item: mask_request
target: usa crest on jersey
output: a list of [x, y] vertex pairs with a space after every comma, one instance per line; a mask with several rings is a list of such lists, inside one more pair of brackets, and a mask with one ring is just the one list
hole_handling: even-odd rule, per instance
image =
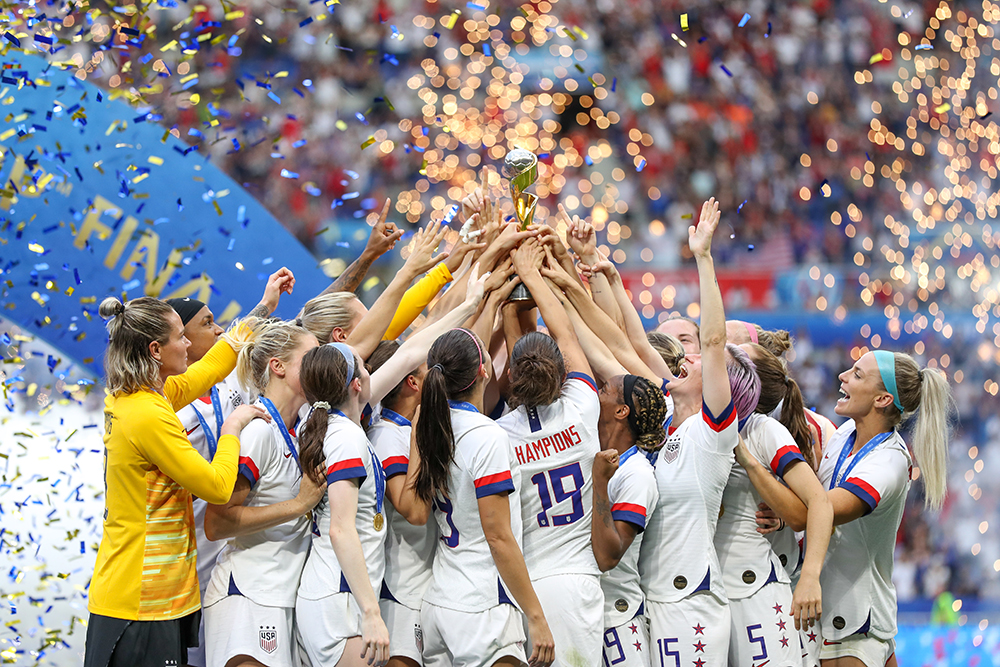
[[681, 435], [677, 433], [668, 436], [663, 448], [663, 457], [666, 463], [673, 463], [678, 458], [681, 439]]
[[269, 654], [273, 653], [277, 648], [277, 635], [276, 628], [272, 626], [261, 626], [260, 629], [259, 636], [260, 646], [262, 650]]

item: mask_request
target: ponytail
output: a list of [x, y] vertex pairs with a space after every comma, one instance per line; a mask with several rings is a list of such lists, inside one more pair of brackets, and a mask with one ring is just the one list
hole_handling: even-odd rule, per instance
[[[350, 393], [348, 379], [348, 364], [342, 352], [330, 345], [322, 345], [308, 351], [302, 359], [299, 378], [303, 393], [312, 405], [312, 409], [298, 437], [300, 464], [303, 472], [318, 483], [322, 483], [325, 475], [316, 469], [325, 461], [324, 443], [329, 422], [328, 410], [332, 407], [339, 408], [348, 400]], [[361, 363], [355, 355], [355, 367]]]
[[416, 425], [416, 440], [420, 454], [421, 463], [415, 483], [415, 494], [425, 502], [431, 502], [438, 491], [447, 496], [450, 465], [454, 458], [454, 437], [446, 389], [446, 383], [442, 366], [435, 364], [429, 368], [423, 380], [421, 392], [421, 413]]
[[324, 443], [329, 420], [329, 416], [326, 408], [314, 406], [309, 415], [304, 426], [298, 435], [299, 457], [303, 474], [307, 475], [316, 482], [321, 484], [325, 476], [318, 467], [325, 462]]
[[783, 399], [779, 422], [789, 431], [806, 461], [813, 470], [815, 470], [815, 463], [814, 438], [805, 415], [804, 401], [799, 387], [796, 381], [789, 376], [785, 378], [786, 391]]
[[899, 401], [903, 407], [903, 413], [892, 403], [882, 410], [894, 428], [917, 412], [917, 416], [912, 435], [912, 449], [924, 483], [926, 508], [939, 509], [943, 504], [947, 491], [947, 476], [949, 425], [948, 420], [954, 404], [949, 384], [941, 371], [931, 368], [920, 370], [913, 358], [903, 352], [893, 352], [893, 358], [896, 386]]
[[926, 368], [920, 372], [921, 381], [919, 410], [912, 436], [913, 450], [924, 481], [925, 503], [928, 508], [938, 509], [942, 506], [947, 490], [947, 471], [949, 430], [948, 417], [953, 401], [948, 383], [943, 374], [937, 369]]
[[428, 370], [422, 383], [420, 409], [420, 416], [415, 427], [415, 437], [421, 461], [413, 492], [424, 502], [431, 502], [437, 494], [448, 495], [448, 481], [455, 445], [448, 400], [464, 399], [474, 392], [484, 360], [482, 353], [482, 344], [474, 333], [466, 329], [453, 329], [444, 333], [432, 344], [427, 357]]

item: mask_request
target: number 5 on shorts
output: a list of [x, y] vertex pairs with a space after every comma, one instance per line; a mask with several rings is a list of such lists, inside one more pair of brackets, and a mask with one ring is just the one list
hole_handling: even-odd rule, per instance
[[760, 654], [752, 657], [753, 661], [763, 660], [767, 659], [767, 653], [764, 636], [754, 637], [753, 630], [761, 630], [761, 624], [756, 624], [746, 627], [748, 638], [750, 642], [759, 644], [761, 652]]

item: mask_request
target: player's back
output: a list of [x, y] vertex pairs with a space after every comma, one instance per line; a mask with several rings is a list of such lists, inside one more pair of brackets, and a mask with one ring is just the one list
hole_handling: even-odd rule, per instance
[[600, 574], [591, 544], [592, 490], [592, 470], [594, 457], [600, 449], [597, 428], [600, 407], [596, 389], [592, 379], [580, 373], [569, 373], [560, 397], [549, 405], [528, 408], [521, 406], [496, 421], [508, 434], [522, 481], [520, 489], [524, 557], [531, 579], [558, 574]]

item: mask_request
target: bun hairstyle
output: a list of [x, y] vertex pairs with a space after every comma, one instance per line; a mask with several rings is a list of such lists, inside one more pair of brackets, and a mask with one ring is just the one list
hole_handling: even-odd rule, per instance
[[916, 362], [910, 355], [900, 352], [893, 352], [893, 357], [898, 398], [903, 408], [902, 412], [893, 404], [881, 409], [893, 428], [906, 421], [916, 413], [916, 420], [912, 433], [912, 448], [924, 482], [926, 507], [937, 509], [942, 506], [947, 490], [947, 474], [949, 427], [949, 416], [955, 406], [948, 381], [940, 370], [933, 368], [920, 369]]
[[761, 329], [758, 325], [753, 325], [757, 328], [758, 336], [758, 343], [776, 357], [782, 359], [784, 354], [792, 347], [793, 340], [789, 332], [785, 330], [780, 330], [770, 331]]
[[[326, 403], [332, 409], [338, 409], [345, 404], [350, 395], [350, 385], [352, 378], [348, 378], [349, 367], [343, 353], [333, 345], [322, 345], [308, 351], [303, 357], [299, 377], [301, 387], [309, 403], [314, 406], [298, 436], [299, 456], [303, 473], [321, 484], [326, 475], [316, 471], [325, 460], [323, 447], [329, 421], [328, 406], [316, 406], [321, 402]], [[355, 355], [354, 368], [360, 368], [360, 361]]]
[[647, 332], [647, 339], [652, 347], [663, 359], [671, 373], [675, 376], [679, 375], [681, 371], [681, 367], [686, 357], [686, 353], [680, 342], [674, 337], [668, 334], [655, 331]]
[[236, 370], [238, 380], [243, 387], [259, 395], [264, 393], [271, 379], [270, 358], [277, 358], [286, 363], [291, 359], [293, 353], [304, 337], [311, 335], [307, 330], [293, 323], [280, 320], [266, 320], [258, 325], [255, 338], [244, 345], [238, 354]]
[[646, 451], [657, 451], [665, 442], [665, 432], [663, 426], [667, 410], [665, 398], [661, 389], [642, 376], [626, 375], [621, 377], [621, 400], [629, 409], [627, 423], [638, 447]]
[[795, 380], [787, 375], [783, 361], [759, 344], [750, 344], [754, 352], [754, 364], [761, 383], [760, 397], [755, 411], [760, 414], [770, 414], [781, 404], [782, 408], [778, 420], [789, 431], [809, 465], [815, 469], [815, 453], [813, 447], [813, 436], [804, 413], [804, 403], [800, 389]]
[[508, 404], [513, 408], [523, 405], [530, 408], [551, 404], [559, 398], [566, 373], [564, 360], [557, 344], [550, 336], [537, 331], [525, 334], [514, 344], [510, 357], [510, 383]]
[[108, 297], [102, 301], [99, 307], [99, 315], [108, 321], [106, 326], [109, 336], [104, 362], [107, 391], [113, 395], [130, 394], [142, 390], [153, 390], [160, 385], [160, 362], [151, 355], [148, 347], [154, 340], [162, 345], [167, 344], [174, 329], [169, 316], [175, 312], [166, 302], [152, 297], [139, 297], [124, 304], [115, 297]]
[[314, 335], [321, 345], [331, 341], [332, 333], [335, 328], [347, 329], [353, 321], [353, 314], [347, 305], [352, 301], [357, 301], [358, 297], [352, 292], [333, 292], [315, 297], [307, 302], [296, 322]]
[[474, 333], [465, 328], [457, 328], [444, 333], [432, 344], [427, 357], [428, 370], [424, 378], [421, 393], [421, 414], [414, 428], [416, 442], [421, 460], [414, 490], [418, 498], [426, 502], [431, 502], [438, 493], [447, 496], [450, 465], [454, 458], [454, 438], [448, 401], [465, 399], [473, 393], [483, 362], [482, 343]]
[[[372, 375], [377, 370], [393, 356], [400, 347], [400, 343], [396, 340], [381, 340], [365, 363], [366, 370]], [[381, 404], [389, 409], [393, 408], [407, 378], [414, 373], [409, 373], [381, 399]]]

